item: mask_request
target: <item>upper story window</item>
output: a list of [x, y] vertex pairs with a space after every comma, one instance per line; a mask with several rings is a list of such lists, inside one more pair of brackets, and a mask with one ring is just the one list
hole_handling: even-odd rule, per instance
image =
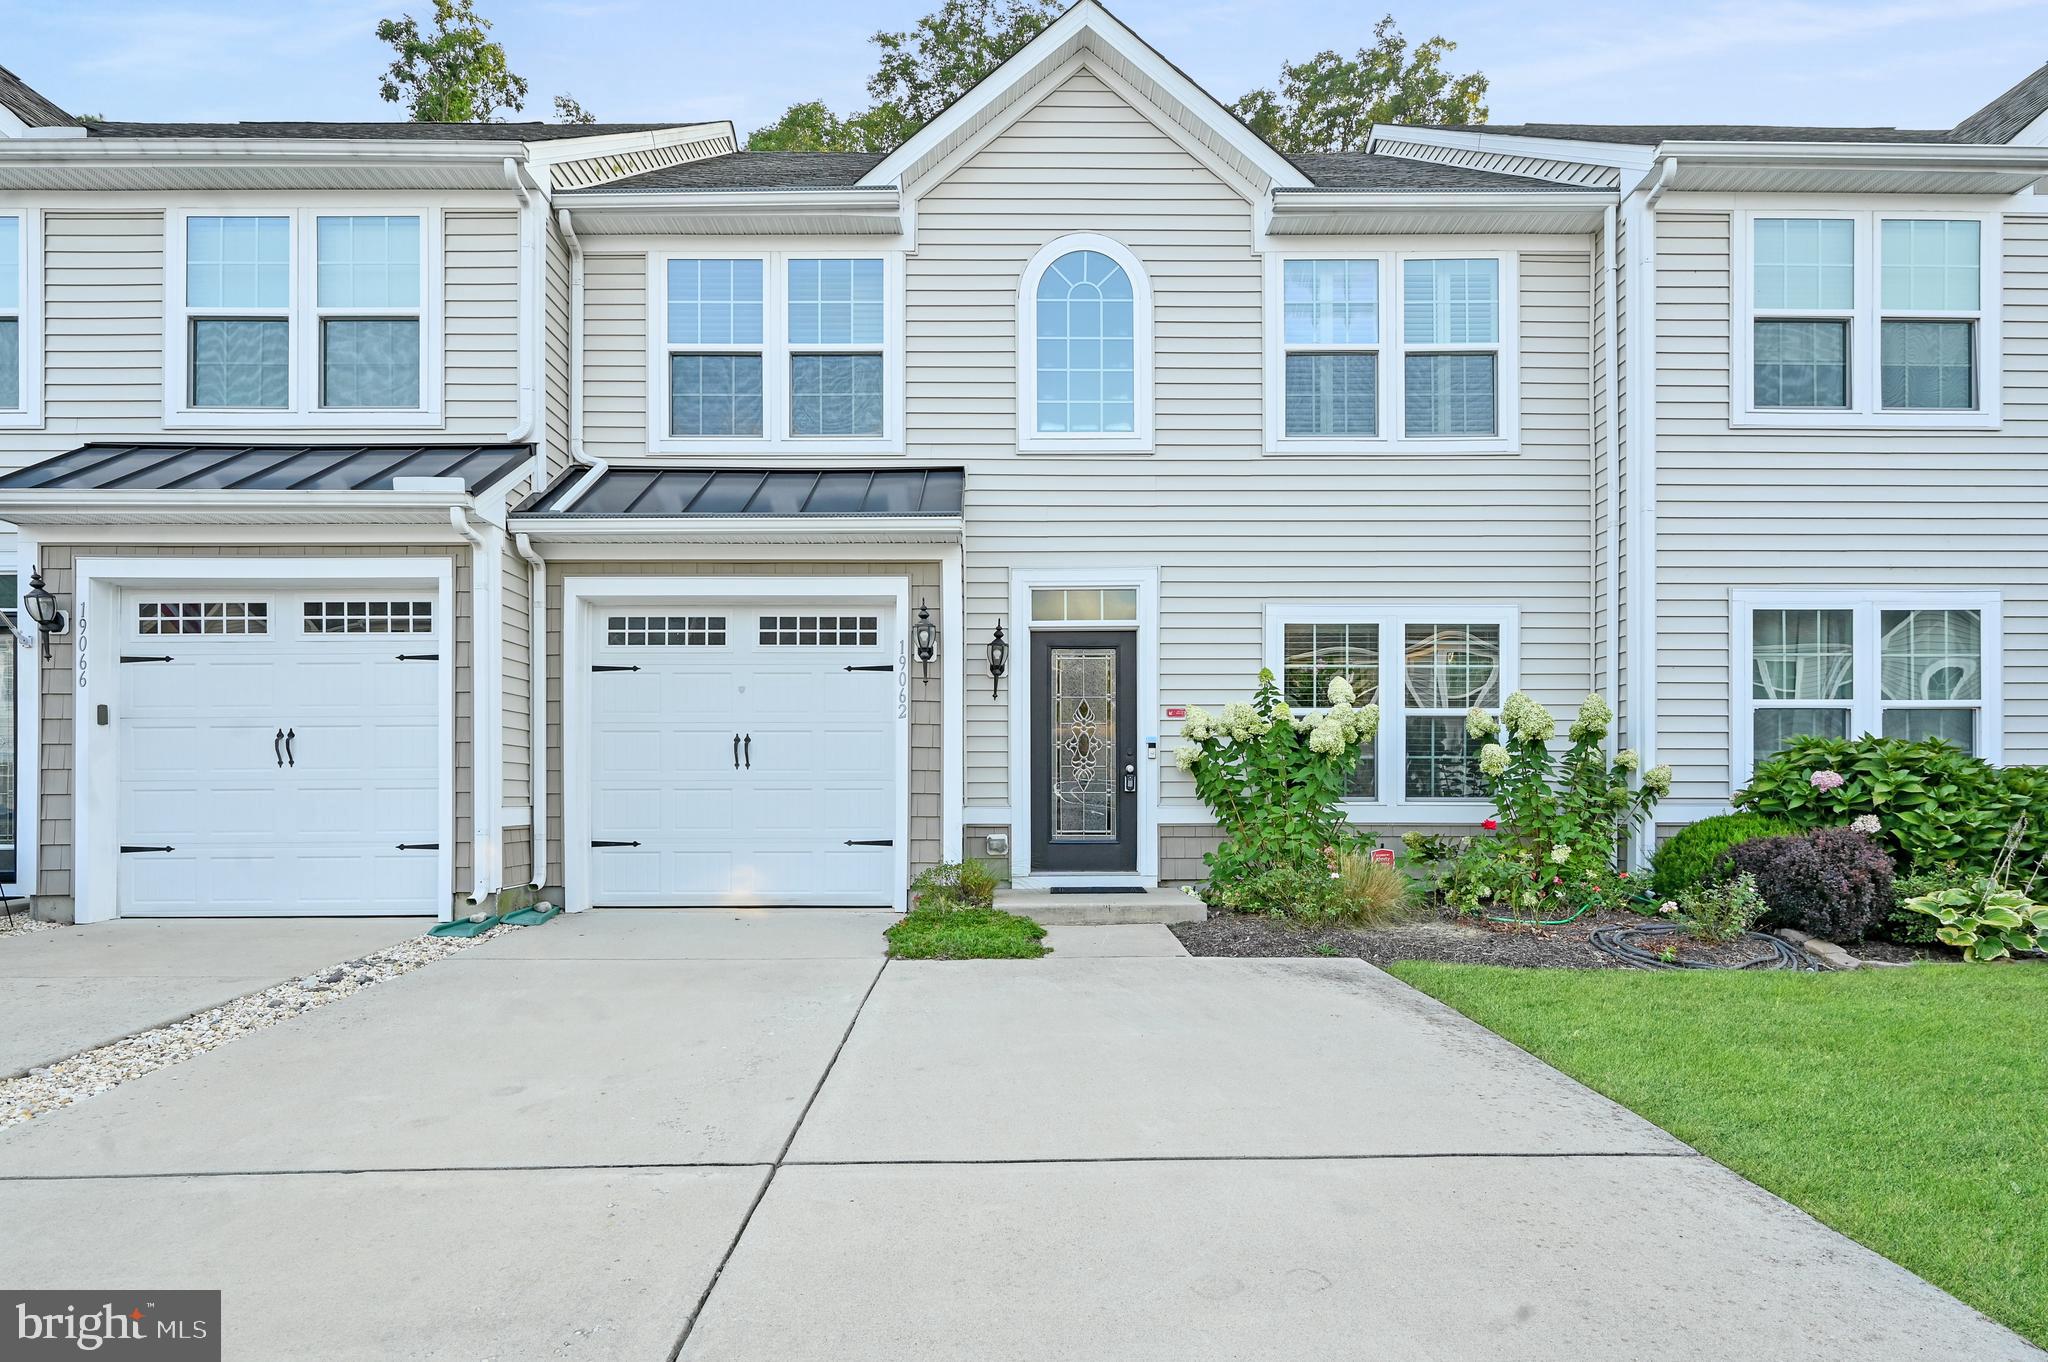
[[899, 269], [893, 257], [791, 253], [660, 257], [655, 263], [659, 307], [650, 378], [666, 396], [666, 423], [649, 441], [657, 451], [702, 450], [707, 442], [797, 448], [812, 452], [872, 452], [900, 444], [900, 345], [895, 341]]
[[1518, 382], [1514, 367], [1514, 259], [1511, 255], [1387, 250], [1334, 252], [1284, 257], [1268, 263], [1267, 448], [1274, 453], [1343, 453], [1373, 450], [1507, 452], [1517, 439]]
[[1738, 425], [1982, 426], [1997, 423], [1996, 218], [1816, 210], [1807, 212], [1752, 212], [1736, 218], [1744, 322], [1737, 327]]
[[1123, 245], [1105, 237], [1083, 234], [1058, 239], [1040, 250], [1025, 270], [1019, 297], [1019, 447], [1024, 450], [1083, 452], [1141, 452], [1151, 447], [1152, 330], [1149, 280], [1140, 262]]
[[34, 425], [41, 420], [41, 325], [39, 215], [33, 210], [0, 213], [0, 427]]
[[2001, 749], [2000, 600], [1995, 593], [1942, 594], [1745, 591], [1736, 593], [1735, 782], [1744, 783], [1753, 767], [1800, 737], [1846, 738], [1867, 733], [1909, 740], [1939, 739], [1995, 762]]
[[296, 210], [223, 214], [188, 212], [174, 215], [173, 247], [176, 308], [167, 346], [167, 425], [329, 424], [359, 426], [430, 424], [438, 420], [439, 372], [431, 363], [439, 328], [438, 312], [428, 305], [440, 265], [427, 213], [343, 214]]

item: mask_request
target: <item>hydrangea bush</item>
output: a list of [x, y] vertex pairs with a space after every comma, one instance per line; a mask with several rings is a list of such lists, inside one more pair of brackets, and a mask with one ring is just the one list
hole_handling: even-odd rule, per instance
[[1376, 705], [1356, 706], [1354, 689], [1340, 676], [1329, 683], [1327, 711], [1297, 715], [1284, 700], [1271, 670], [1265, 669], [1250, 703], [1232, 702], [1218, 716], [1193, 706], [1179, 734], [1186, 742], [1175, 753], [1177, 766], [1192, 776], [1199, 796], [1216, 816], [1224, 842], [1206, 857], [1212, 889], [1225, 892], [1253, 877], [1276, 870], [1298, 870], [1327, 876], [1327, 856], [1344, 840], [1342, 800], [1349, 775], [1376, 734], [1380, 716]]
[[1641, 762], [1633, 751], [1623, 750], [1609, 759], [1603, 746], [1614, 712], [1600, 695], [1588, 695], [1566, 733], [1568, 748], [1554, 756], [1549, 746], [1557, 734], [1557, 721], [1541, 704], [1519, 691], [1506, 699], [1499, 719], [1478, 708], [1468, 714], [1467, 733], [1475, 740], [1486, 740], [1477, 760], [1499, 814], [1452, 865], [1443, 886], [1448, 901], [1463, 911], [1488, 911], [1529, 918], [1563, 916], [1596, 901], [1618, 902], [1626, 875], [1615, 868], [1621, 838], [1642, 824], [1658, 799], [1671, 789], [1671, 769], [1653, 765], [1631, 784]]

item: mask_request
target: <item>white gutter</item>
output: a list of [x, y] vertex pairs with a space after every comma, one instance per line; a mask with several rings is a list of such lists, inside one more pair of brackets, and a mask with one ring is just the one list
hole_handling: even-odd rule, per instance
[[414, 523], [423, 515], [437, 523], [452, 509], [448, 493], [410, 493], [395, 491], [362, 491], [198, 492], [126, 490], [14, 489], [1, 493], [8, 523], [93, 523], [107, 516], [107, 523], [125, 523], [136, 515], [161, 518], [169, 522], [268, 523], [320, 523], [325, 516], [349, 517], [345, 524], [389, 517], [394, 523]]
[[1341, 189], [1277, 189], [1272, 196], [1276, 211], [1410, 210], [1426, 211], [1482, 209], [1545, 210], [1566, 214], [1596, 212], [1615, 201], [1615, 191], [1608, 189], [1582, 190], [1499, 189], [1441, 190]]
[[1676, 157], [1662, 158], [1662, 164], [1648, 192], [1646, 207], [1653, 212], [1662, 198], [1671, 188], [1675, 182], [1679, 171], [1680, 163]]
[[728, 213], [738, 211], [773, 212], [894, 212], [899, 206], [900, 194], [892, 187], [865, 189], [840, 188], [615, 190], [593, 189], [564, 192], [561, 200], [578, 211], [605, 210], [685, 210]]
[[[537, 890], [545, 888], [548, 863], [548, 753], [546, 745], [546, 715], [548, 699], [547, 651], [544, 646], [530, 649], [529, 706], [529, 780], [532, 809], [529, 826], [531, 846], [532, 886]], [[517, 532], [514, 539], [516, 550], [529, 566], [529, 639], [546, 640], [546, 563], [534, 546], [529, 533]]]
[[570, 209], [557, 208], [557, 221], [570, 255], [571, 265], [570, 334], [571, 385], [570, 404], [570, 457], [590, 469], [581, 485], [571, 490], [556, 511], [566, 511], [596, 484], [608, 467], [604, 460], [593, 458], [584, 447], [584, 358], [586, 265], [582, 244], [574, 229]]
[[[467, 902], [475, 907], [502, 888], [502, 853], [498, 815], [503, 801], [502, 758], [502, 667], [496, 547], [471, 524], [472, 511], [459, 504], [448, 508], [450, 526], [471, 545], [472, 689], [474, 700], [471, 718], [473, 883]], [[456, 643], [452, 622], [444, 645], [452, 650]], [[504, 532], [485, 523], [494, 539]]]
[[54, 139], [11, 138], [0, 142], [0, 163], [99, 165], [158, 165], [167, 160], [208, 160], [227, 165], [322, 165], [366, 160], [421, 163], [486, 164], [510, 156], [525, 157], [525, 146], [518, 139], [463, 141], [425, 139], [365, 138], [344, 139], [204, 137], [98, 137]]
[[515, 520], [522, 534], [547, 541], [728, 545], [737, 544], [869, 543], [958, 543], [963, 535], [963, 519], [959, 516], [921, 515], [825, 515], [585, 516], [549, 513], [519, 515]]
[[[520, 202], [521, 259], [518, 272], [519, 398], [519, 419], [505, 438], [508, 443], [526, 443], [533, 439], [544, 401], [544, 365], [539, 324], [544, 283], [541, 272], [542, 256], [539, 241], [544, 204], [527, 184], [527, 177], [517, 157], [505, 156], [502, 163], [505, 176]], [[547, 461], [543, 450], [533, 474], [533, 491], [543, 491], [547, 484]]]

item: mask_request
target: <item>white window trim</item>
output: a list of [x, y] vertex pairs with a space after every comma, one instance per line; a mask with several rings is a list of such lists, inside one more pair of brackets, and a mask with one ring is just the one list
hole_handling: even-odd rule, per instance
[[1381, 670], [1377, 776], [1379, 796], [1372, 800], [1345, 800], [1342, 807], [1354, 822], [1406, 814], [1408, 821], [1475, 822], [1495, 814], [1491, 800], [1412, 798], [1405, 795], [1405, 695], [1403, 681], [1405, 625], [1418, 623], [1492, 625], [1500, 627], [1500, 695], [1502, 702], [1519, 688], [1519, 610], [1513, 607], [1473, 607], [1424, 602], [1367, 605], [1288, 602], [1265, 607], [1263, 661], [1284, 687], [1285, 631], [1290, 624], [1374, 624], [1379, 628]]
[[[1135, 254], [1117, 240], [1099, 234], [1077, 233], [1061, 236], [1045, 244], [1030, 259], [1020, 278], [1017, 306], [1018, 398], [1016, 412], [1019, 451], [1031, 453], [1151, 453], [1154, 447], [1154, 330], [1152, 288], [1148, 272]], [[1037, 430], [1037, 392], [1038, 386], [1036, 304], [1039, 282], [1047, 269], [1066, 254], [1086, 250], [1104, 254], [1124, 270], [1133, 288], [1134, 428], [1130, 433], [1043, 433]]]
[[[1846, 702], [1813, 702], [1813, 707], [1845, 707], [1850, 710], [1849, 737], [1881, 734], [1884, 709], [1911, 706], [1909, 702], [1884, 702], [1879, 691], [1882, 610], [1970, 609], [1979, 612], [1982, 646], [1977, 756], [1997, 765], [2003, 756], [2002, 649], [2002, 593], [1995, 591], [1936, 592], [1828, 590], [1737, 590], [1731, 592], [1731, 793], [1747, 785], [1755, 768], [1753, 658], [1754, 611], [1776, 609], [1851, 610], [1853, 667], [1852, 698]], [[1928, 705], [1932, 708], [1958, 708], [1962, 705]]]
[[[165, 243], [164, 426], [169, 429], [331, 428], [348, 429], [403, 429], [440, 427], [443, 423], [445, 297], [442, 280], [445, 243], [442, 214], [438, 207], [347, 203], [312, 206], [236, 203], [217, 206], [173, 208], [167, 213]], [[417, 409], [320, 407], [320, 320], [323, 315], [402, 316], [404, 309], [320, 309], [317, 304], [317, 217], [414, 216], [421, 220], [420, 405]], [[186, 305], [186, 246], [190, 218], [224, 216], [281, 217], [288, 218], [292, 269], [290, 303], [285, 309], [237, 308], [191, 308]], [[274, 409], [222, 409], [191, 406], [189, 341], [192, 318], [212, 316], [243, 317], [266, 315], [284, 317], [291, 327], [287, 406]]]
[[19, 219], [20, 258], [18, 262], [19, 310], [20, 406], [0, 409], [0, 429], [40, 428], [44, 421], [44, 372], [43, 239], [41, 210], [33, 208], [6, 208], [0, 216]]
[[[1919, 206], [1842, 209], [1793, 203], [1747, 206], [1731, 213], [1730, 262], [1733, 279], [1730, 348], [1732, 405], [1729, 425], [1740, 428], [1781, 429], [1995, 429], [2002, 423], [2002, 216], [1994, 211]], [[1849, 407], [1829, 409], [1759, 408], [1754, 395], [1753, 328], [1758, 316], [1754, 295], [1753, 253], [1754, 223], [1759, 218], [1845, 219], [1855, 224], [1855, 292], [1850, 320]], [[1974, 221], [1980, 225], [1980, 309], [1976, 314], [1885, 310], [1881, 305], [1881, 223], [1886, 220]], [[1881, 320], [1888, 315], [1902, 319], [1974, 317], [1976, 409], [1966, 410], [1885, 409], [1881, 404]], [[1840, 317], [1838, 309], [1770, 310], [1764, 317]]]
[[[903, 256], [900, 250], [789, 247], [728, 249], [709, 243], [698, 246], [653, 250], [648, 253], [647, 447], [650, 453], [719, 457], [768, 451], [816, 456], [870, 456], [904, 453]], [[792, 428], [790, 368], [792, 354], [873, 352], [873, 344], [792, 346], [788, 339], [788, 263], [795, 260], [878, 259], [883, 262], [883, 429], [880, 437], [794, 436]], [[757, 260], [763, 263], [763, 342], [758, 346], [739, 344], [669, 344], [667, 332], [667, 269], [671, 260]], [[758, 348], [763, 358], [763, 433], [758, 436], [676, 436], [670, 432], [669, 356], [673, 353], [748, 353]]]
[[[1290, 249], [1267, 255], [1265, 275], [1265, 449], [1268, 454], [1311, 455], [1377, 453], [1446, 455], [1519, 453], [1521, 443], [1519, 369], [1519, 252], [1511, 249], [1477, 249], [1455, 245], [1376, 245], [1367, 249]], [[1284, 266], [1289, 260], [1330, 260], [1376, 261], [1380, 283], [1379, 344], [1352, 348], [1376, 350], [1380, 357], [1376, 437], [1290, 437], [1285, 430], [1285, 381]], [[1498, 263], [1500, 283], [1498, 342], [1493, 345], [1407, 345], [1402, 326], [1403, 260], [1484, 259]], [[1499, 429], [1493, 436], [1407, 436], [1402, 366], [1411, 348], [1415, 353], [1488, 352], [1498, 355], [1496, 406]], [[1305, 346], [1315, 351], [1332, 347]]]

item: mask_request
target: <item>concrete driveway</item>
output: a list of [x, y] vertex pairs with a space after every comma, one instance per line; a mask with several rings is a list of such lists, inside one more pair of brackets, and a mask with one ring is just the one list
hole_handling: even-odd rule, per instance
[[10, 1275], [18, 1287], [222, 1287], [230, 1358], [277, 1359], [916, 1359], [1727, 1358], [2039, 1358], [2023, 1341], [1473, 1025], [1359, 962], [1154, 958], [1136, 937], [1035, 962], [883, 964], [880, 914], [616, 913], [571, 918], [493, 942], [0, 1136], [0, 1223], [25, 1247]]
[[342, 919], [123, 920], [0, 937], [0, 1079], [144, 1030], [155, 1028], [320, 967], [358, 957], [422, 933], [434, 923], [431, 918], [346, 918]]

